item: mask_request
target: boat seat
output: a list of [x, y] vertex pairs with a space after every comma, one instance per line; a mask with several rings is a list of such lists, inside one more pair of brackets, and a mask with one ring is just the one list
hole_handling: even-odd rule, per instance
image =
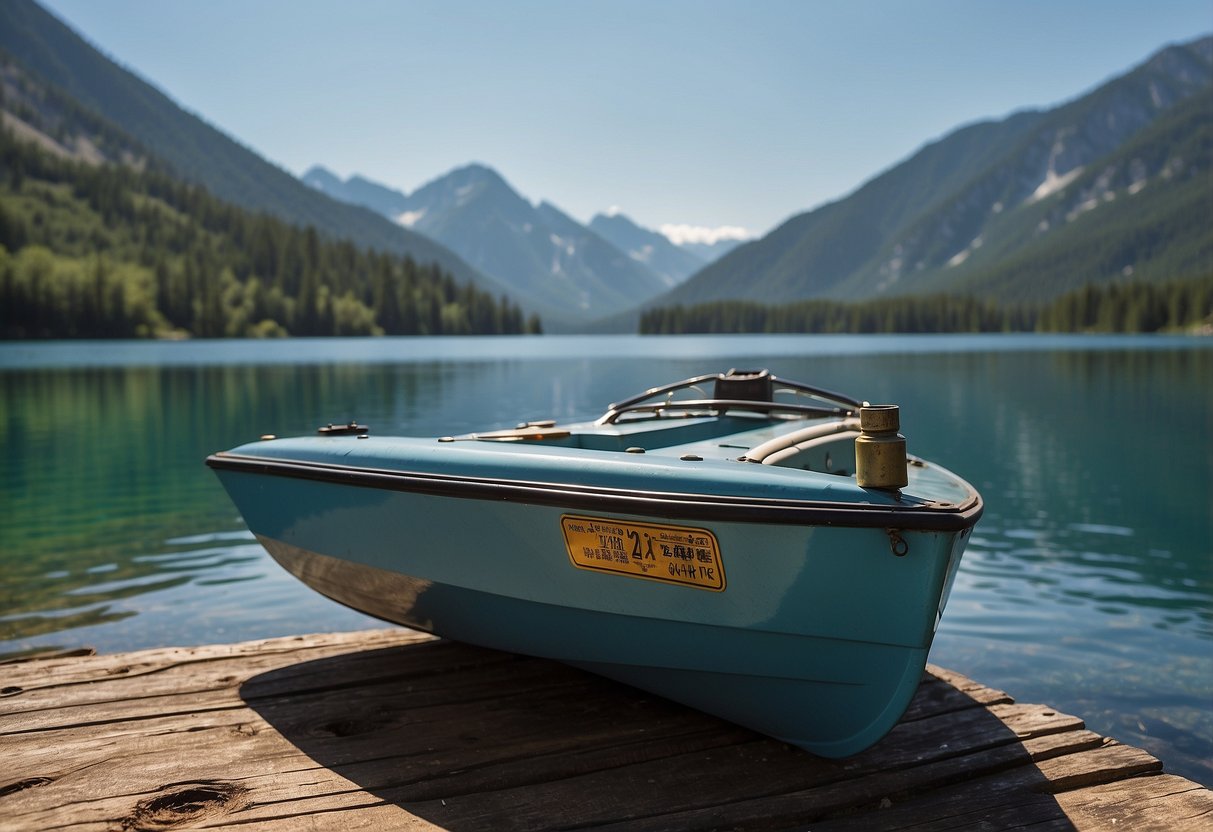
[[771, 454], [764, 459], [763, 464], [774, 465], [848, 476], [853, 473], [854, 463], [853, 442], [860, 435], [860, 431], [845, 431], [810, 440]]
[[810, 426], [773, 439], [756, 446], [746, 453], [743, 459], [748, 462], [850, 475], [853, 464], [853, 456], [849, 453], [838, 461], [834, 460], [836, 446], [852, 448], [855, 440], [860, 434], [858, 419], [844, 419]]

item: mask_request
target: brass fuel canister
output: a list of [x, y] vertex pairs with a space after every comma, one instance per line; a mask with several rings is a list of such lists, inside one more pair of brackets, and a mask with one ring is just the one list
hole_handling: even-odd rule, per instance
[[860, 408], [860, 436], [855, 439], [856, 473], [857, 484], [862, 488], [900, 489], [908, 484], [906, 438], [899, 434], [899, 407], [895, 405], [871, 405]]

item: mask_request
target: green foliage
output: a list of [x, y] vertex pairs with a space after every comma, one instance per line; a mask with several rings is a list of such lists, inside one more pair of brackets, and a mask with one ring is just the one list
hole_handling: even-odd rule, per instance
[[1036, 330], [1055, 332], [1151, 332], [1213, 329], [1213, 272], [1202, 279], [1156, 283], [1140, 281], [1102, 286], [1088, 285], [1040, 308], [1037, 318]]
[[91, 258], [60, 258], [41, 246], [31, 245], [12, 256], [0, 247], [0, 331], [8, 337], [146, 337], [164, 329], [166, 323], [154, 304], [154, 288], [151, 271], [129, 263], [112, 263], [100, 254]]
[[1001, 305], [971, 297], [945, 295], [892, 298], [852, 303], [817, 300], [775, 305], [723, 301], [690, 306], [674, 306], [651, 309], [642, 315], [639, 325], [640, 334], [723, 333], [908, 333], [1045, 331], [1050, 332], [1147, 332], [1213, 330], [1213, 272], [1202, 278], [1156, 283], [1142, 281], [1107, 285], [1090, 284], [1048, 303], [1033, 305]]
[[0, 130], [0, 304], [0, 338], [174, 337], [279, 337], [284, 335], [477, 334], [521, 333], [537, 329], [507, 297], [496, 298], [430, 264], [420, 264], [409, 258], [364, 250], [347, 241], [330, 241], [311, 228], [299, 228], [265, 215], [253, 214], [218, 200], [199, 187], [180, 182], [161, 170], [86, 164], [59, 158]]

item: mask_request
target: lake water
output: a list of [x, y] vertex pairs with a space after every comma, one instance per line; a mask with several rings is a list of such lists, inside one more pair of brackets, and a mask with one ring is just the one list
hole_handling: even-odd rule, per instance
[[109, 651], [382, 626], [316, 595], [280, 570], [253, 539], [202, 459], [263, 434], [311, 433], [318, 425], [357, 418], [377, 433], [450, 434], [544, 418], [591, 419], [613, 401], [656, 384], [731, 367], [756, 367], [874, 401], [899, 403], [910, 450], [956, 471], [982, 490], [987, 506], [965, 558], [930, 659], [1029, 702], [1042, 702], [1083, 717], [1092, 729], [1155, 752], [1172, 772], [1213, 785], [1213, 339], [1055, 336], [550, 336], [499, 338], [0, 344], [0, 421], [4, 425], [0, 503], [0, 656], [86, 645]]

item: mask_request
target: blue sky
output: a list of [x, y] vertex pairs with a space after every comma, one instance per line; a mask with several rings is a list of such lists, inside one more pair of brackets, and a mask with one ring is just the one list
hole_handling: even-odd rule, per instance
[[228, 134], [296, 175], [319, 162], [343, 176], [359, 173], [407, 192], [468, 161], [492, 165], [531, 201], [547, 199], [582, 221], [615, 206], [645, 226], [739, 227], [763, 234], [787, 217], [844, 195], [881, 170], [963, 124], [1063, 102], [1130, 68], [1167, 43], [1187, 41], [1213, 30], [1213, 4], [1209, 0], [961, 2], [714, 0], [447, 2], [271, 0], [41, 0], [89, 41]]

